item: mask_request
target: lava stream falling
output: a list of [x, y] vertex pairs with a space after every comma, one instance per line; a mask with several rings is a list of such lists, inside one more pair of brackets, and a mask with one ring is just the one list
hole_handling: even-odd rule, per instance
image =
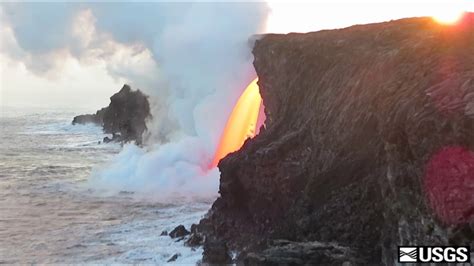
[[235, 106], [228, 120], [224, 130], [218, 147], [215, 154], [211, 167], [217, 166], [218, 162], [228, 154], [237, 150], [240, 149], [246, 139], [255, 136], [258, 117], [262, 100], [259, 92], [259, 88], [257, 84], [258, 78], [255, 78], [247, 87], [240, 97]]

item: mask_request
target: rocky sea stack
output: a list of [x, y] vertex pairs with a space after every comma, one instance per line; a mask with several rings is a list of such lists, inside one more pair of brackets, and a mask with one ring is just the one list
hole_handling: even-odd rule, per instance
[[467, 14], [463, 21], [454, 26], [439, 25], [430, 18], [415, 18], [305, 34], [267, 35], [256, 41], [253, 51], [254, 62], [265, 107], [266, 121], [258, 136], [246, 142], [240, 150], [227, 156], [218, 164], [221, 172], [220, 195], [205, 218], [201, 221], [197, 231], [206, 236], [206, 241], [223, 241], [229, 248], [238, 252], [238, 261], [256, 265], [272, 265], [276, 262], [299, 265], [306, 263], [348, 265], [360, 264], [393, 265], [398, 259], [397, 245], [470, 245], [473, 251], [474, 226], [474, 14]]
[[119, 92], [110, 97], [110, 103], [108, 107], [105, 107], [99, 110], [94, 114], [81, 115], [74, 117], [72, 124], [77, 124], [94, 123], [103, 127], [104, 132], [108, 134], [112, 134], [112, 138], [105, 137], [104, 142], [112, 141], [129, 142], [134, 141], [138, 144], [142, 144], [142, 137], [143, 133], [146, 129], [146, 119], [150, 117], [150, 108], [147, 96], [143, 94], [140, 90], [133, 91], [130, 86], [125, 84]]

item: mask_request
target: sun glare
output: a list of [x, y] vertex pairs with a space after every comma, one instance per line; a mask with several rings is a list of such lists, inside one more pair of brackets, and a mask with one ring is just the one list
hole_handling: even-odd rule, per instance
[[451, 25], [456, 23], [461, 19], [464, 14], [464, 11], [462, 10], [443, 10], [445, 11], [439, 13], [432, 16], [434, 20], [441, 24]]
[[454, 24], [460, 20], [465, 12], [474, 12], [474, 0], [468, 0], [369, 0], [360, 2], [343, 0], [320, 0], [308, 1], [296, 4], [287, 1], [273, 0], [267, 0], [271, 11], [267, 23], [266, 32], [276, 33], [304, 32], [347, 27], [357, 24], [363, 24], [380, 22], [412, 17], [431, 17], [437, 22], [441, 24]]

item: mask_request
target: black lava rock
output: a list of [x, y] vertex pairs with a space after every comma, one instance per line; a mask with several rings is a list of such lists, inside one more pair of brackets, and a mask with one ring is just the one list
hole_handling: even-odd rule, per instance
[[125, 142], [134, 141], [138, 144], [141, 144], [142, 140], [142, 135], [146, 128], [146, 120], [150, 115], [150, 108], [147, 96], [143, 94], [140, 90], [132, 91], [130, 86], [125, 84], [119, 92], [110, 97], [110, 103], [108, 107], [105, 107], [93, 114], [80, 115], [75, 117], [72, 122], [73, 125], [80, 124], [93, 123], [102, 126], [105, 133], [114, 135], [110, 138], [104, 138], [104, 142], [116, 141]]
[[180, 256], [182, 255], [179, 253], [174, 254], [172, 257], [169, 257], [171, 258], [166, 261], [168, 262], [172, 262], [176, 261], [176, 259]]
[[169, 236], [172, 238], [176, 238], [183, 237], [190, 234], [190, 233], [183, 225], [179, 225], [169, 233]]
[[192, 247], [199, 246], [203, 244], [204, 238], [201, 234], [197, 233], [192, 233], [189, 238], [186, 242], [186, 245]]
[[[219, 197], [200, 224], [207, 236], [223, 240], [240, 254], [272, 249], [266, 244], [275, 239], [288, 239], [300, 243], [308, 242], [334, 243], [355, 251], [354, 256], [364, 265], [395, 265], [398, 259], [397, 246], [426, 244], [445, 246], [452, 244], [473, 246], [471, 224], [474, 220], [474, 178], [474, 13], [468, 13], [455, 26], [440, 25], [431, 18], [410, 18], [387, 22], [309, 33], [269, 34], [255, 40], [253, 64], [259, 79], [258, 84], [265, 107], [265, 130], [243, 144], [241, 149], [228, 155], [219, 162], [220, 178]], [[306, 250], [309, 244], [289, 244], [254, 258], [268, 259], [277, 255], [288, 257], [294, 251], [301, 255], [291, 260], [307, 261], [299, 250]], [[331, 258], [315, 250], [313, 262]]]
[[216, 240], [208, 240], [204, 245], [204, 249], [202, 261], [203, 263], [214, 264], [229, 264], [232, 262], [232, 258], [229, 254], [228, 248], [225, 242], [220, 241]]

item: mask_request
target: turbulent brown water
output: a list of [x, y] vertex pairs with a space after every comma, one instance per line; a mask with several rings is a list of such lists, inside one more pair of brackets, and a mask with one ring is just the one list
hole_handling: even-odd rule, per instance
[[194, 203], [182, 203], [176, 202], [160, 203], [126, 192], [110, 196], [101, 195], [87, 182], [93, 168], [99, 167], [122, 149], [118, 144], [98, 144], [104, 136], [100, 128], [93, 126], [70, 126], [71, 117], [82, 112], [76, 110], [54, 111], [46, 109], [34, 109], [2, 108], [0, 115], [0, 240], [0, 263], [165, 263], [173, 254], [180, 253], [177, 263], [195, 263], [200, 257], [202, 250], [192, 250], [183, 246], [182, 242], [176, 242], [167, 236], [159, 236], [162, 230], [170, 230], [179, 224], [189, 225], [198, 221], [209, 207], [210, 201], [202, 201]]

